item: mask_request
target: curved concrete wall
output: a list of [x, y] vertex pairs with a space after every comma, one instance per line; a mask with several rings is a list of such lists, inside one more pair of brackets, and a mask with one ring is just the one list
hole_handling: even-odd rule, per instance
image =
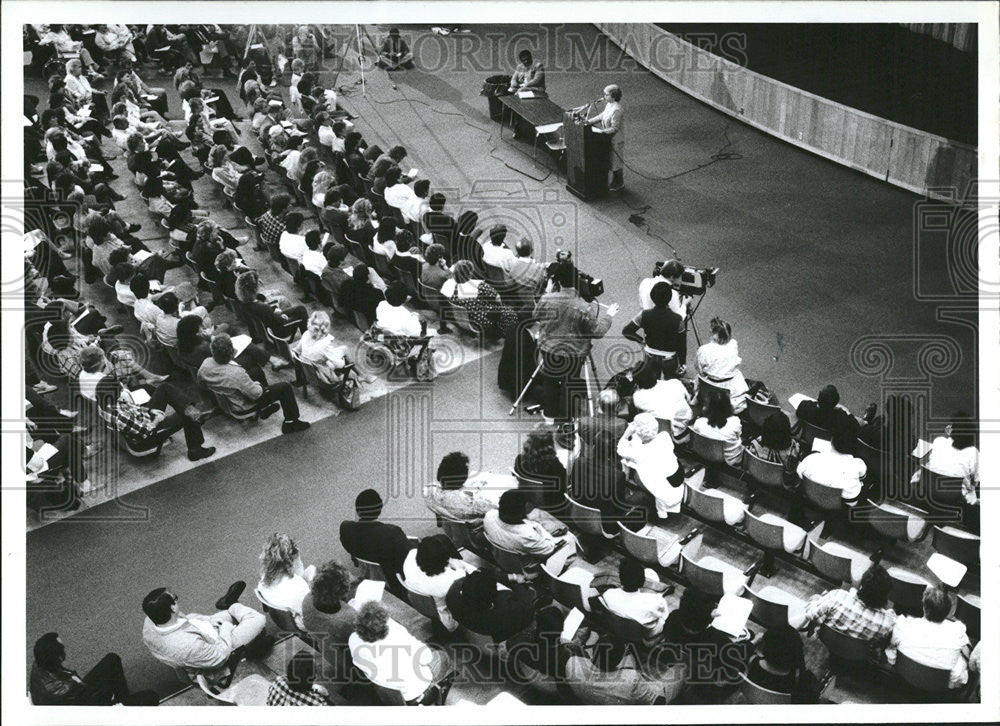
[[681, 90], [744, 122], [807, 150], [911, 191], [950, 201], [964, 199], [977, 175], [977, 153], [975, 148], [853, 109], [761, 75], [691, 44], [653, 24], [641, 23], [598, 23], [597, 27], [612, 41], [649, 70]]

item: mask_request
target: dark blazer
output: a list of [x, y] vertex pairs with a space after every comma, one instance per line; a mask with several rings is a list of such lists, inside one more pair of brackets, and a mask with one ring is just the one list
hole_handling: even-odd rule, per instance
[[350, 555], [378, 563], [389, 578], [395, 579], [394, 575], [402, 572], [403, 563], [412, 545], [401, 528], [397, 526], [377, 521], [349, 521], [343, 521], [340, 527], [340, 537], [342, 545]]
[[256, 301], [244, 304], [244, 309], [246, 313], [261, 321], [268, 329], [277, 334], [282, 335], [286, 334], [285, 328], [290, 324], [291, 320], [271, 305], [263, 301]]
[[342, 305], [352, 311], [359, 311], [370, 321], [374, 321], [376, 317], [376, 309], [379, 303], [385, 299], [384, 293], [369, 283], [360, 285], [352, 279], [343, 282], [340, 289], [339, 299]]
[[[564, 505], [563, 495], [566, 490], [567, 472], [559, 460], [553, 457], [538, 463], [530, 469], [523, 464], [521, 453], [516, 457], [513, 469], [516, 475], [543, 482], [544, 486], [540, 488], [542, 505], [546, 509], [556, 509]], [[524, 485], [519, 482], [519, 488], [525, 489]]]
[[430, 232], [444, 237], [447, 243], [445, 245], [450, 260], [452, 243], [455, 235], [456, 223], [454, 218], [449, 214], [442, 212], [429, 211], [424, 214], [422, 222], [425, 229]]
[[845, 431], [852, 436], [857, 436], [862, 426], [853, 415], [838, 407], [830, 409], [820, 407], [817, 401], [811, 400], [801, 402], [796, 411], [796, 417], [811, 424], [831, 431], [838, 429]]
[[535, 611], [533, 590], [524, 585], [516, 584], [509, 590], [501, 590], [497, 592], [494, 606], [486, 611], [477, 603], [468, 602], [462, 595], [461, 588], [464, 578], [453, 583], [446, 596], [446, 604], [454, 619], [461, 625], [476, 633], [491, 636], [497, 642], [502, 642], [521, 632], [533, 624]]

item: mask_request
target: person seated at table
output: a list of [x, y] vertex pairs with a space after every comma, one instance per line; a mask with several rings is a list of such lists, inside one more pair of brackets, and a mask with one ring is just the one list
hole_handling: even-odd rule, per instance
[[812, 452], [805, 456], [799, 464], [796, 471], [800, 478], [807, 478], [820, 484], [840, 488], [842, 498], [847, 506], [855, 506], [862, 491], [862, 481], [867, 472], [866, 463], [852, 454], [855, 437], [842, 429], [834, 429], [829, 450]]
[[303, 628], [302, 613], [302, 602], [310, 591], [310, 585], [316, 573], [315, 566], [304, 567], [298, 547], [292, 538], [284, 534], [274, 533], [266, 540], [260, 555], [261, 571], [257, 592], [262, 600], [270, 608], [291, 612], [298, 627]]
[[545, 564], [557, 574], [562, 572], [571, 558], [575, 556], [577, 543], [575, 537], [557, 520], [546, 512], [529, 506], [528, 498], [524, 491], [514, 489], [504, 492], [500, 497], [498, 509], [487, 512], [483, 519], [485, 536], [489, 542], [510, 551], [529, 556]]
[[687, 442], [690, 438], [689, 426], [694, 418], [690, 404], [688, 390], [675, 374], [665, 379], [660, 378], [662, 367], [656, 362], [648, 359], [633, 379], [636, 388], [631, 399], [637, 411], [651, 413], [666, 426], [672, 439], [676, 443]]
[[65, 665], [66, 647], [56, 632], [48, 632], [39, 637], [33, 647], [33, 661], [29, 677], [29, 690], [32, 704], [38, 706], [68, 705], [89, 706], [108, 706], [118, 704], [129, 706], [158, 706], [159, 698], [155, 691], [147, 690], [132, 692], [129, 687], [120, 656], [116, 653], [108, 653], [82, 677]]
[[481, 473], [470, 480], [469, 457], [462, 452], [456, 451], [445, 455], [439, 464], [436, 475], [436, 480], [425, 486], [423, 493], [425, 503], [432, 512], [451, 519], [467, 522], [479, 522], [487, 512], [497, 508], [500, 491], [498, 479], [493, 476]]
[[968, 659], [971, 647], [964, 622], [948, 619], [952, 606], [951, 598], [942, 587], [928, 585], [924, 591], [922, 598], [923, 617], [900, 616], [896, 620], [886, 652], [886, 658], [890, 664], [895, 664], [899, 652], [922, 665], [950, 671], [949, 689], [959, 689], [968, 682]]
[[217, 611], [211, 615], [181, 612], [178, 607], [178, 597], [165, 587], [159, 587], [149, 592], [142, 601], [142, 609], [146, 616], [142, 628], [142, 640], [154, 658], [172, 668], [182, 669], [193, 682], [199, 676], [204, 676], [211, 683], [225, 679], [242, 655], [263, 655], [273, 644], [273, 638], [265, 634], [266, 619], [263, 613], [243, 605], [237, 601], [245, 586], [245, 582], [239, 581], [229, 587], [225, 595], [214, 603]]
[[476, 277], [476, 269], [473, 263], [463, 259], [455, 263], [452, 268], [453, 277], [443, 283], [440, 293], [454, 304], [464, 308], [468, 311], [470, 322], [488, 338], [506, 337], [516, 327], [518, 320], [517, 313], [502, 301], [496, 289], [489, 283]]
[[690, 426], [691, 430], [707, 438], [722, 441], [724, 445], [724, 453], [726, 461], [730, 466], [739, 466], [743, 460], [742, 424], [738, 416], [734, 414], [729, 396], [717, 389], [702, 389], [701, 394], [703, 415], [697, 418]]
[[798, 420], [803, 421], [828, 431], [842, 429], [852, 438], [856, 438], [861, 426], [857, 419], [844, 407], [840, 405], [840, 397], [837, 388], [832, 385], [827, 385], [821, 389], [816, 400], [806, 399], [799, 404], [795, 412]]
[[379, 65], [387, 70], [410, 69], [414, 67], [412, 54], [407, 44], [402, 38], [397, 28], [391, 28], [387, 36], [384, 40], [379, 50]]
[[617, 445], [617, 452], [624, 468], [632, 470], [638, 483], [654, 497], [656, 505], [656, 515], [663, 520], [669, 515], [680, 511], [685, 473], [676, 458], [672, 441], [668, 432], [660, 432], [656, 418], [651, 413], [640, 413], [629, 424]]
[[233, 364], [234, 350], [231, 338], [226, 334], [220, 334], [211, 340], [211, 357], [204, 360], [196, 373], [198, 381], [216, 395], [225, 398], [234, 411], [256, 411], [261, 419], [269, 417], [280, 407], [284, 416], [281, 430], [284, 435], [308, 429], [310, 424], [300, 419], [298, 406], [292, 386], [287, 381], [266, 385], [252, 379], [243, 367]]
[[269, 687], [266, 699], [266, 706], [332, 706], [328, 690], [322, 685], [315, 682], [320, 673], [317, 672], [314, 654], [308, 651], [298, 651], [288, 662], [285, 674], [279, 675]]
[[545, 75], [543, 65], [540, 61], [535, 61], [532, 54], [529, 50], [525, 49], [518, 53], [519, 64], [512, 75], [508, 92], [513, 93], [519, 90], [537, 89], [545, 93]]
[[796, 469], [802, 456], [798, 441], [792, 437], [790, 422], [786, 414], [781, 411], [776, 411], [768, 416], [763, 423], [760, 435], [755, 438], [748, 444], [747, 449], [751, 454], [766, 461], [774, 463], [781, 463], [784, 470], [786, 486], [790, 488], [794, 486]]

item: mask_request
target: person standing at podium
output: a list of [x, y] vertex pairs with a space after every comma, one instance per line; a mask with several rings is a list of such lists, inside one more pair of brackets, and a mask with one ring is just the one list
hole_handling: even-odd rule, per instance
[[620, 105], [622, 91], [618, 85], [612, 84], [604, 88], [605, 107], [601, 113], [591, 118], [587, 119], [586, 123], [592, 126], [595, 133], [601, 133], [611, 136], [611, 155], [609, 167], [612, 175], [609, 191], [620, 191], [624, 188], [623, 173], [624, 165], [623, 160], [625, 137], [623, 111]]

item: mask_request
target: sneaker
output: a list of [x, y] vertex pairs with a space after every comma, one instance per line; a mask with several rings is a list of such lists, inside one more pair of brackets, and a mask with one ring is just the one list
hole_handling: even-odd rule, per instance
[[58, 387], [46, 381], [42, 380], [37, 383], [33, 386], [33, 390], [40, 395], [51, 393], [59, 389]]
[[305, 430], [310, 427], [310, 423], [297, 419], [296, 420], [283, 422], [282, 427], [282, 433], [287, 434]]
[[280, 407], [279, 403], [274, 402], [261, 409], [258, 413], [258, 420], [265, 420], [275, 413]]
[[244, 591], [246, 587], [246, 582], [241, 580], [230, 585], [226, 592], [215, 604], [218, 611], [227, 610], [233, 604], [237, 602]]
[[188, 449], [188, 458], [192, 461], [197, 461], [212, 456], [216, 451], [216, 447], [204, 447], [204, 446], [197, 449]]

